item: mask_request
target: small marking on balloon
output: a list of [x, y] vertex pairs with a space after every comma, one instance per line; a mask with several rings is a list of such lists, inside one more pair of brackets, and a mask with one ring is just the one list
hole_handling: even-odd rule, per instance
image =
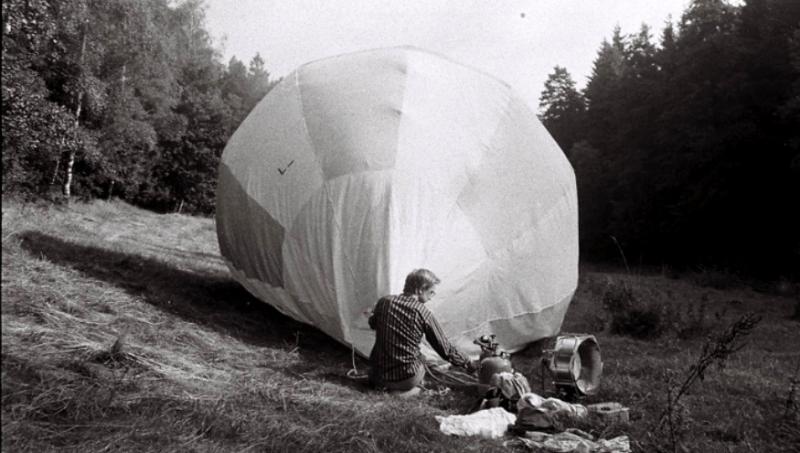
[[280, 174], [283, 175], [294, 162], [294, 160], [293, 160], [283, 169], [279, 168], [277, 169]]

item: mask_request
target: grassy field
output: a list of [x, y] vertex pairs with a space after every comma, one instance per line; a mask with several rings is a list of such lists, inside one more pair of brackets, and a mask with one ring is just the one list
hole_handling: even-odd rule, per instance
[[[434, 416], [466, 412], [476, 398], [464, 391], [429, 391], [415, 399], [401, 401], [367, 389], [345, 376], [354, 363], [351, 351], [309, 326], [292, 321], [251, 297], [230, 278], [218, 252], [213, 220], [172, 214], [159, 215], [113, 201], [57, 207], [2, 202], [2, 451], [268, 451], [315, 452], [525, 451], [523, 447], [485, 440], [440, 435]], [[799, 294], [796, 282], [749, 284], [726, 273], [709, 271], [680, 275], [582, 267], [579, 287], [563, 331], [596, 333], [606, 363], [600, 392], [581, 402], [618, 401], [631, 408], [631, 423], [609, 427], [583, 426], [604, 436], [627, 434], [635, 451], [697, 451], [720, 452], [787, 451], [800, 449], [797, 408], [800, 392], [797, 382], [800, 363], [800, 323], [795, 319]], [[669, 409], [666, 394], [684, 379], [701, 355], [708, 335], [718, 334], [746, 313], [757, 312], [762, 318], [749, 335], [735, 342], [744, 346], [723, 361], [724, 367], [713, 366]], [[662, 316], [643, 339], [611, 333], [614, 317], [603, 308], [602, 299], [617, 287], [629, 288], [636, 304]], [[534, 390], [545, 394], [553, 389], [541, 377], [536, 346], [513, 356], [516, 367], [528, 376]], [[675, 421], [672, 430], [654, 429], [665, 410]], [[365, 371], [365, 361], [355, 359], [359, 371]]]

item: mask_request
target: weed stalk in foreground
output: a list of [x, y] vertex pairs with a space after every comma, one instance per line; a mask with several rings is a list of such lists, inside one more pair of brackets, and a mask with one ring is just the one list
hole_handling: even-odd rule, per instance
[[742, 316], [724, 330], [721, 334], [709, 336], [703, 347], [702, 352], [695, 362], [691, 365], [687, 374], [680, 384], [670, 384], [667, 393], [666, 407], [659, 418], [656, 431], [663, 431], [665, 424], [673, 453], [679, 451], [680, 436], [682, 428], [682, 410], [681, 399], [698, 380], [702, 381], [708, 368], [714, 364], [723, 369], [726, 362], [731, 355], [739, 351], [746, 345], [743, 341], [761, 320], [761, 316], [755, 313], [749, 313]]
[[788, 420], [791, 416], [793, 414], [798, 412], [798, 404], [795, 400], [796, 393], [798, 385], [800, 382], [799, 374], [800, 370], [800, 360], [795, 368], [793, 376], [790, 380], [790, 386], [788, 394], [784, 404], [785, 404], [785, 410], [783, 415], [784, 419]]

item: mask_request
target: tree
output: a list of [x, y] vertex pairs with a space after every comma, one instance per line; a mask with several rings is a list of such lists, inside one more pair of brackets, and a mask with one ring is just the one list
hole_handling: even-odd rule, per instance
[[[99, 104], [105, 89], [104, 83], [96, 75], [103, 51], [102, 44], [92, 36], [90, 24], [90, 11], [91, 5], [89, 1], [77, 0], [54, 4], [59, 21], [58, 39], [53, 42], [64, 52], [58, 58], [62, 64], [57, 66], [61, 71], [56, 73], [61, 79], [61, 102], [73, 112], [75, 119], [74, 128], [77, 132], [80, 128], [85, 106], [90, 103]], [[66, 200], [70, 199], [72, 192], [73, 171], [77, 155], [83, 150], [72, 147], [63, 151], [62, 158], [64, 171], [62, 192]]]
[[246, 105], [250, 91], [247, 68], [242, 62], [234, 57], [232, 57], [228, 64], [227, 69], [222, 76], [222, 82], [221, 87], [222, 95], [236, 117], [244, 118], [250, 110], [250, 106]]
[[800, 22], [800, 3], [789, 0], [748, 0], [739, 11], [739, 26], [736, 31], [738, 52], [737, 102], [743, 110], [742, 115], [752, 127], [741, 131], [735, 138], [741, 148], [742, 164], [732, 176], [740, 186], [749, 181], [751, 189], [746, 196], [736, 193], [737, 198], [745, 199], [751, 211], [759, 220], [746, 225], [746, 233], [763, 239], [751, 245], [745, 250], [748, 260], [764, 262], [766, 268], [785, 268], [791, 265], [800, 270], [800, 238], [796, 233], [800, 228], [800, 211], [786, 207], [800, 204], [800, 173], [792, 169], [793, 161], [797, 163], [800, 134], [797, 125], [800, 117], [788, 107], [797, 102], [797, 86], [800, 75], [796, 57], [798, 26]]
[[[704, 263], [771, 272], [792, 267], [800, 268], [800, 241], [795, 233], [800, 227], [800, 213], [790, 207], [800, 203], [800, 185], [798, 176], [797, 82], [800, 78], [796, 56], [800, 3], [788, 0], [747, 0], [743, 6], [734, 6], [720, 0], [692, 0], [675, 28], [670, 21], [662, 30], [660, 47], [653, 46], [647, 26], [634, 35], [624, 37], [617, 27], [611, 42], [603, 42], [585, 93], [587, 101], [587, 142], [574, 146], [572, 159], [579, 185], [582, 236], [601, 242], [607, 233], [619, 238], [627, 253], [651, 262], [679, 264]], [[586, 210], [586, 199], [597, 212]]]
[[103, 150], [102, 178], [109, 180], [107, 196], [111, 196], [116, 186], [119, 195], [136, 194], [140, 185], [146, 180], [158, 155], [156, 147], [157, 135], [153, 127], [148, 121], [147, 115], [142, 105], [129, 88], [121, 87], [111, 97], [100, 133], [99, 142]]
[[75, 129], [74, 115], [65, 108], [47, 100], [47, 92], [44, 82], [36, 73], [4, 55], [2, 77], [2, 122], [3, 126], [2, 143], [2, 193], [19, 193], [27, 195], [46, 193], [58, 171], [58, 162], [60, 153], [74, 151], [91, 147], [91, 139]]
[[593, 69], [584, 93], [587, 103], [587, 138], [602, 153], [606, 153], [615, 148], [609, 133], [619, 124], [619, 108], [617, 100], [621, 91], [621, 82], [625, 67], [625, 47], [621, 33], [621, 29], [617, 27], [614, 31], [612, 42], [604, 40], [593, 65]]
[[559, 145], [568, 155], [574, 143], [584, 138], [584, 117], [586, 109], [585, 100], [582, 95], [576, 88], [571, 76], [565, 68], [556, 66], [545, 83], [545, 90], [541, 93], [539, 106], [541, 112], [540, 119]]
[[74, 22], [62, 17], [51, 2], [40, 0], [17, 1], [13, 0], [2, 3], [3, 41], [2, 62], [3, 192], [20, 192], [28, 194], [46, 192], [50, 184], [54, 183], [60, 168], [59, 156], [63, 152], [69, 154], [91, 147], [91, 140], [77, 126], [75, 111], [52, 102], [45, 81], [36, 69], [47, 65], [48, 60], [58, 56], [57, 48], [62, 44], [58, 29]]
[[155, 4], [133, 0], [110, 0], [95, 5], [92, 11], [93, 23], [97, 24], [95, 32], [104, 43], [105, 49], [100, 74], [106, 85], [106, 103], [101, 120], [94, 125], [98, 132], [99, 144], [104, 151], [102, 164], [96, 177], [99, 183], [107, 185], [106, 195], [110, 196], [116, 188], [117, 195], [134, 200], [140, 188], [150, 176], [153, 163], [157, 161], [159, 152], [156, 125], [161, 126], [175, 105], [178, 92], [174, 74], [168, 61], [170, 57], [159, 20], [160, 12]]
[[249, 62], [248, 76], [250, 88], [248, 97], [246, 100], [246, 105], [250, 106], [250, 110], [275, 86], [276, 82], [270, 81], [270, 75], [265, 66], [265, 62], [258, 52]]
[[222, 94], [238, 123], [243, 120], [268, 91], [272, 88], [273, 84], [269, 80], [269, 75], [264, 66], [264, 61], [259, 54], [256, 54], [247, 67], [238, 59], [232, 57], [222, 78]]
[[[226, 142], [238, 122], [234, 111], [224, 99], [225, 69], [217, 60], [218, 56], [211, 43], [210, 35], [203, 29], [204, 11], [202, 3], [197, 1], [188, 1], [175, 8], [171, 28], [175, 36], [177, 82], [181, 88], [181, 94], [173, 110], [179, 123], [184, 125], [182, 134], [160, 141], [161, 155], [153, 168], [154, 178], [142, 189], [147, 195], [149, 205], [166, 209], [183, 210], [196, 213], [212, 213], [214, 208], [216, 176], [220, 157]], [[228, 88], [232, 92], [237, 88], [235, 83], [229, 83]], [[239, 63], [244, 71], [246, 78], [246, 68]]]
[[605, 162], [597, 149], [593, 148], [586, 140], [575, 143], [572, 148], [570, 158], [575, 172], [578, 198], [580, 247], [582, 255], [593, 258], [601, 258], [608, 255], [611, 244], [608, 240], [608, 230], [607, 232], [611, 183]]
[[657, 151], [652, 142], [652, 138], [657, 127], [657, 119], [661, 112], [661, 103], [656, 56], [656, 47], [651, 41], [650, 28], [643, 23], [638, 34], [630, 35], [625, 39], [616, 38], [618, 52], [624, 57], [620, 67], [612, 108], [618, 124], [606, 132], [611, 149], [607, 149], [605, 155], [610, 180], [610, 210], [606, 217], [609, 233], [626, 246], [629, 254], [643, 256], [647, 249], [646, 244], [653, 242], [654, 231], [648, 220], [654, 208], [654, 197], [645, 167]]

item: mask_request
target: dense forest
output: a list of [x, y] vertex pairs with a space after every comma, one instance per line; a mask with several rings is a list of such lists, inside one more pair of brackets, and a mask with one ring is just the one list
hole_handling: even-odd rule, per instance
[[[582, 256], [595, 260], [626, 259], [635, 263], [677, 266], [709, 266], [797, 278], [800, 259], [800, 5], [797, 0], [748, 0], [734, 4], [719, 0], [693, 0], [675, 24], [669, 18], [657, 37], [646, 24], [633, 35], [610, 29], [610, 41], [601, 42], [586, 88], [579, 90], [568, 71], [557, 66], [546, 82], [540, 104], [540, 117], [573, 164], [578, 184]], [[4, 196], [31, 197], [60, 202], [72, 198], [119, 198], [153, 210], [212, 214], [217, 167], [225, 142], [249, 111], [275, 84], [259, 54], [246, 65], [234, 57], [225, 65], [204, 26], [203, 0], [10, 0], [2, 2], [2, 191]]]
[[567, 70], [557, 66], [548, 78], [540, 99], [541, 119], [572, 162], [578, 183], [581, 250], [584, 257], [609, 258], [623, 250], [628, 260], [636, 263], [711, 266], [765, 275], [799, 276], [800, 256], [800, 0], [748, 0], [738, 7], [719, 0], [694, 0], [674, 26], [668, 20], [655, 44], [650, 27], [643, 25], [639, 32], [625, 36], [619, 28], [601, 45], [585, 89], [579, 91]]
[[204, 25], [204, 6], [201, 0], [189, 0], [176, 3], [166, 0], [11, 0], [2, 2], [3, 39], [2, 68], [3, 194], [53, 197], [53, 193], [85, 198], [116, 197], [159, 211], [178, 210], [191, 213], [212, 213], [218, 160], [228, 138], [254, 105], [273, 85], [263, 59], [258, 54], [246, 65], [234, 57], [224, 66]]

